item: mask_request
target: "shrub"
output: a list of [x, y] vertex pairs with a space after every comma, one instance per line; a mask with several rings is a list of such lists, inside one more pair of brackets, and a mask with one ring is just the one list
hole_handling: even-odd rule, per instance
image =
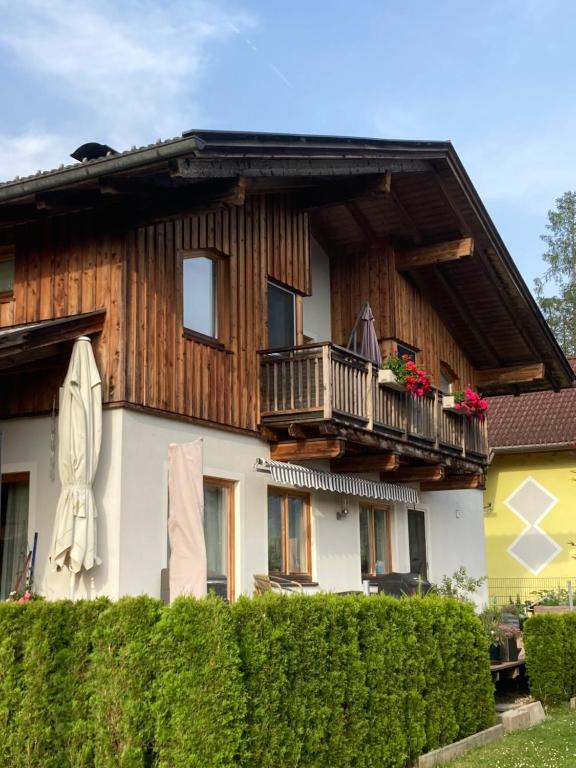
[[153, 629], [160, 616], [161, 602], [145, 596], [133, 598], [123, 598], [99, 614], [92, 636], [92, 668], [89, 681], [94, 733], [95, 768], [144, 768], [152, 764], [154, 723], [152, 709], [152, 690], [156, 667], [151, 645]]
[[529, 677], [531, 693], [547, 705], [557, 703], [571, 697], [575, 691], [575, 682], [573, 669], [576, 640], [576, 616], [568, 614], [535, 614], [524, 623], [524, 641], [527, 673]]
[[[423, 752], [490, 725], [493, 719], [492, 687], [482, 626], [469, 605], [432, 596], [407, 598], [320, 595], [291, 597], [268, 594], [252, 599], [242, 598], [233, 607], [213, 597], [200, 601], [181, 597], [169, 609], [148, 597], [78, 602], [31, 602], [25, 605], [0, 604], [0, 768], [323, 768], [332, 764], [341, 768], [403, 767]], [[576, 682], [569, 662], [575, 651], [575, 618], [552, 617], [561, 673], [558, 690], [564, 695]], [[532, 618], [531, 650], [550, 632]]]
[[235, 765], [243, 731], [246, 703], [239, 668], [238, 650], [229, 606], [218, 598], [210, 597], [205, 600], [179, 598], [163, 615], [156, 628], [153, 647], [157, 668], [157, 676], [154, 689], [156, 722], [155, 729], [155, 747], [160, 768], [228, 768]]

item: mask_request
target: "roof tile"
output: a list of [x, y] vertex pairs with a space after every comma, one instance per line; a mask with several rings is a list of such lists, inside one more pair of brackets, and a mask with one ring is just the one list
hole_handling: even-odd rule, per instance
[[[558, 392], [548, 391], [513, 396], [509, 395], [489, 398], [488, 437], [490, 448], [498, 448], [528, 446], [549, 446], [573, 442], [576, 448], [576, 387]], [[576, 357], [568, 358], [572, 369], [576, 371]]]

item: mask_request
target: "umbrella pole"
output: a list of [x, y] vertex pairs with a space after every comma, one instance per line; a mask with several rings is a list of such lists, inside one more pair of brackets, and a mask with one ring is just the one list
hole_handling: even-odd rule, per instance
[[72, 602], [75, 598], [75, 584], [76, 574], [72, 571], [70, 571], [69, 594], [69, 598]]

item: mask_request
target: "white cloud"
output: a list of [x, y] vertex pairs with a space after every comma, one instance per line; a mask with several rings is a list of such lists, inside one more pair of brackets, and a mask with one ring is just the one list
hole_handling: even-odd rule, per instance
[[0, 134], [0, 181], [13, 179], [16, 175], [23, 176], [39, 171], [57, 167], [61, 164], [74, 162], [68, 157], [70, 150], [70, 139], [59, 135], [30, 130], [18, 136], [4, 135]]
[[[207, 117], [196, 100], [196, 87], [206, 68], [210, 46], [255, 25], [254, 19], [241, 11], [230, 10], [219, 0], [92, 0], [18, 0], [0, 0], [0, 48], [4, 48], [19, 69], [41, 79], [47, 89], [68, 100], [74, 115], [74, 137], [66, 145], [66, 155], [74, 149], [80, 129], [84, 140], [102, 140], [122, 150], [130, 146], [176, 135], [200, 122], [207, 123]], [[25, 135], [0, 137], [0, 176], [5, 178], [12, 174], [10, 156], [18, 151], [22, 152], [20, 174], [36, 170], [29, 164], [41, 156], [40, 168], [46, 168], [46, 159], [57, 144], [60, 131], [72, 133], [58, 123], [58, 114], [36, 121], [43, 126], [37, 136], [31, 127], [24, 128]], [[41, 155], [42, 145], [47, 154]]]

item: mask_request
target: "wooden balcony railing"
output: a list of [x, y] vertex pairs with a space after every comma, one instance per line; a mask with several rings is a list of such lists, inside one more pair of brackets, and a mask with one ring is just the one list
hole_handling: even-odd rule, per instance
[[378, 384], [378, 372], [376, 366], [361, 356], [328, 342], [318, 344], [271, 350], [260, 351], [260, 420], [262, 424], [272, 426], [285, 426], [291, 423], [313, 423], [328, 421], [366, 429], [402, 440], [414, 442], [457, 455], [483, 457], [487, 456], [486, 423], [467, 419], [459, 414], [443, 410], [441, 394], [436, 390], [423, 397], [413, 398], [406, 392], [399, 392]]

